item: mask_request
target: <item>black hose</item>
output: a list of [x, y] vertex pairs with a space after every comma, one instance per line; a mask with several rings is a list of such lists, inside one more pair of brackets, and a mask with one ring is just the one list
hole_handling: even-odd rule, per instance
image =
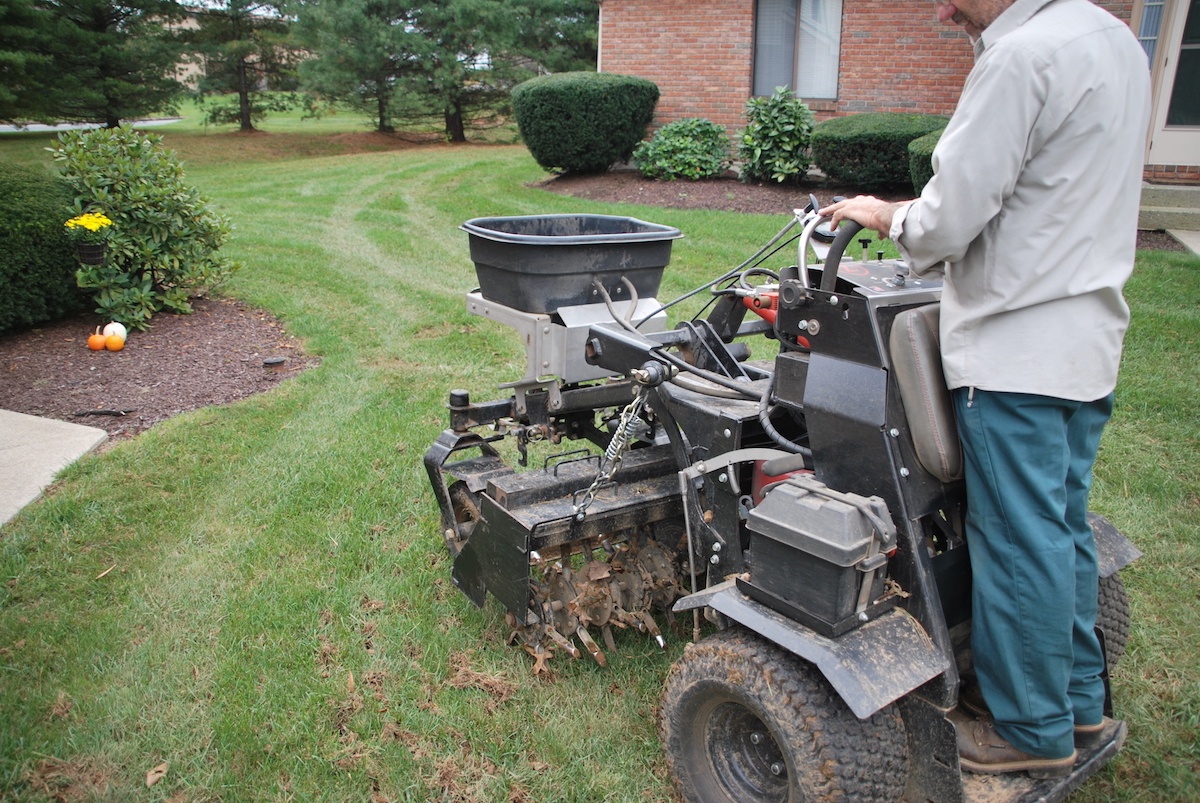
[[782, 435], [770, 421], [771, 401], [774, 392], [776, 375], [772, 374], [766, 390], [759, 401], [758, 414], [758, 420], [764, 431], [772, 441], [785, 450], [795, 454], [801, 455], [808, 459], [812, 457], [812, 450], [793, 442]]
[[[661, 306], [649, 315], [637, 322], [635, 326], [639, 327], [655, 315], [665, 310], [723, 282], [737, 277], [743, 270], [755, 263], [755, 259], [764, 258], [771, 255], [766, 253], [781, 240], [788, 231], [795, 227], [797, 220], [793, 217], [776, 235], [756, 252], [736, 267], [716, 278]], [[790, 244], [790, 240], [771, 253], [775, 253]]]
[[652, 351], [659, 358], [677, 367], [682, 371], [695, 375], [734, 392], [751, 401], [760, 401], [760, 394], [747, 384], [741, 383], [717, 373], [702, 369], [689, 363], [673, 354], [659, 348]]

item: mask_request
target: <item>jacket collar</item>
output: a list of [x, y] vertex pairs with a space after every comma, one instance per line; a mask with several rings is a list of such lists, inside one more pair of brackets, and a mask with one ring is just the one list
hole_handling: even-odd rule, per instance
[[978, 40], [974, 44], [975, 56], [977, 60], [986, 49], [990, 47], [1003, 36], [1014, 31], [1026, 23], [1045, 7], [1062, 0], [1017, 0], [998, 16], [995, 21], [985, 29]]

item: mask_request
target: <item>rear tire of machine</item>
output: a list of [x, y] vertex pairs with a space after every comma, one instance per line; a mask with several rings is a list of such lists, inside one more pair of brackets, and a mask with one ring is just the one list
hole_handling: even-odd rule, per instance
[[689, 803], [755, 803], [827, 800], [898, 801], [904, 792], [908, 765], [905, 725], [893, 704], [864, 721], [858, 720], [815, 668], [739, 627], [719, 632], [689, 647], [670, 671], [661, 700], [660, 729], [668, 764], [682, 798]]
[[1102, 577], [1099, 581], [1097, 625], [1104, 633], [1107, 664], [1111, 672], [1125, 652], [1130, 630], [1131, 612], [1127, 592], [1118, 572], [1106, 577]]

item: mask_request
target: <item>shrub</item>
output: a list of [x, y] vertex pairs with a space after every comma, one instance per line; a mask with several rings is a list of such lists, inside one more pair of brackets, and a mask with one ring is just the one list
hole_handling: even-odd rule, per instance
[[75, 193], [75, 209], [101, 210], [113, 220], [105, 264], [82, 266], [77, 275], [79, 286], [94, 291], [98, 312], [131, 328], [146, 329], [153, 314], [164, 309], [181, 313], [192, 312], [188, 299], [202, 295], [226, 280], [241, 266], [216, 253], [230, 236], [231, 225], [227, 218], [213, 211], [198, 190], [185, 184], [182, 164], [173, 153], [161, 146], [161, 136], [142, 134], [126, 127], [62, 133], [53, 155]]
[[633, 158], [640, 172], [648, 178], [673, 180], [681, 178], [696, 180], [719, 175], [728, 167], [730, 140], [724, 129], [711, 121], [699, 118], [685, 118], [664, 125], [649, 142], [642, 142], [634, 151]]
[[865, 190], [908, 186], [912, 181], [909, 166], [908, 144], [915, 139], [933, 131], [943, 129], [949, 120], [942, 116], [898, 113], [865, 113], [827, 120], [815, 126], [812, 137], [812, 153], [816, 165], [833, 181], [850, 184]]
[[71, 215], [73, 195], [69, 186], [59, 177], [45, 169], [9, 164], [0, 173], [0, 332], [55, 320], [84, 308], [85, 297], [76, 284], [75, 273], [79, 265], [63, 224]]
[[738, 155], [741, 162], [740, 178], [745, 182], [770, 180], [778, 183], [797, 182], [804, 178], [810, 164], [808, 151], [815, 118], [808, 106], [784, 87], [778, 87], [770, 97], [755, 97], [747, 101], [745, 112], [748, 123], [739, 138]]
[[538, 164], [550, 172], [602, 173], [615, 163], [626, 161], [644, 136], [659, 96], [659, 90], [654, 83], [645, 79], [607, 73], [569, 72], [535, 78], [517, 85], [512, 92], [513, 109], [521, 136]]
[[940, 128], [910, 142], [908, 148], [910, 177], [915, 194], [919, 196], [928, 182], [933, 176], [932, 155], [945, 128]]

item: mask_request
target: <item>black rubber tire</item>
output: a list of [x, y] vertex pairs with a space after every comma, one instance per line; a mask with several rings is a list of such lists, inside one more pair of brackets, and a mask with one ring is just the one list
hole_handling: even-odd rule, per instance
[[1104, 633], [1106, 658], [1110, 672], [1115, 667], [1125, 652], [1130, 630], [1131, 612], [1127, 592], [1118, 572], [1106, 577], [1102, 577], [1099, 581], [1097, 625]]
[[815, 668], [741, 628], [725, 629], [689, 647], [670, 671], [661, 700], [660, 729], [667, 760], [680, 795], [689, 803], [771, 803], [842, 800], [870, 802], [899, 800], [905, 788], [908, 762], [904, 723], [893, 704], [864, 721], [858, 720]]

